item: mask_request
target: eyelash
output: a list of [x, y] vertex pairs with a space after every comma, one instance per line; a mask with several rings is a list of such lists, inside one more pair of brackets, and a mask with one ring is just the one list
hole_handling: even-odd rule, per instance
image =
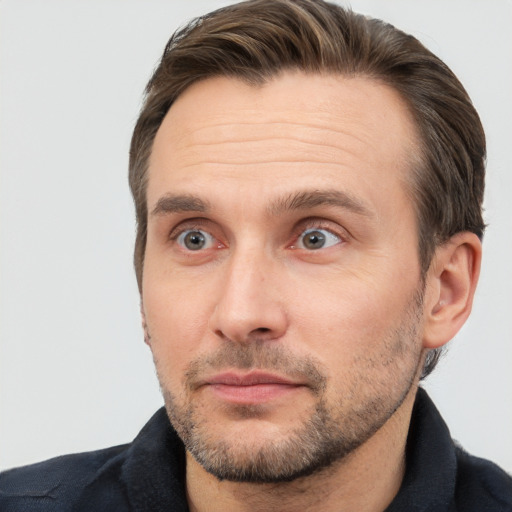
[[169, 240], [176, 241], [180, 235], [188, 231], [208, 231], [206, 228], [207, 222], [201, 222], [201, 219], [193, 219], [177, 226], [177, 227], [173, 228], [169, 234]]
[[318, 219], [308, 219], [300, 223], [294, 231], [294, 235], [293, 237], [294, 241], [290, 248], [296, 249], [300, 249], [295, 246], [302, 235], [309, 231], [320, 230], [327, 231], [334, 236], [339, 239], [341, 244], [347, 240], [348, 236], [341, 228], [334, 229], [332, 223], [324, 220]]
[[[301, 222], [293, 231], [292, 238], [293, 242], [287, 246], [292, 249], [301, 249], [303, 248], [296, 247], [298, 239], [308, 231], [317, 230], [322, 230], [327, 231], [339, 239], [341, 244], [348, 239], [348, 234], [340, 228], [336, 229], [333, 229], [332, 223], [324, 220], [316, 219], [307, 219]], [[217, 239], [207, 228], [209, 223], [208, 221], [202, 222], [201, 219], [193, 219], [192, 223], [186, 223], [178, 226], [171, 231], [169, 235], [169, 240], [176, 242], [180, 236], [187, 232], [200, 231], [208, 233], [212, 238]]]

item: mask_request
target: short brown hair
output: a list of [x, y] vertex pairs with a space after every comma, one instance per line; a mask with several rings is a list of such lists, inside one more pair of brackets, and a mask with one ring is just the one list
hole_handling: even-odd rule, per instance
[[[415, 38], [380, 20], [370, 18], [321, 0], [251, 0], [223, 8], [194, 20], [173, 35], [167, 44], [160, 62], [146, 88], [144, 102], [133, 134], [130, 151], [129, 181], [136, 208], [137, 228], [134, 258], [137, 281], [141, 291], [147, 228], [147, 211], [146, 196], [148, 163], [156, 133], [169, 109], [180, 94], [193, 83], [214, 76], [234, 77], [251, 84], [263, 84], [285, 70], [298, 70], [307, 73], [330, 73], [371, 78], [391, 86], [406, 102], [416, 123], [420, 137], [421, 154], [416, 156], [417, 165], [412, 166], [409, 183], [417, 214], [419, 258], [423, 274], [427, 271], [436, 246], [460, 231], [470, 231], [482, 238], [485, 226], [482, 217], [485, 165], [485, 135], [478, 115], [462, 85], [450, 69]], [[428, 353], [423, 376], [429, 375], [437, 362], [441, 351], [435, 350]]]

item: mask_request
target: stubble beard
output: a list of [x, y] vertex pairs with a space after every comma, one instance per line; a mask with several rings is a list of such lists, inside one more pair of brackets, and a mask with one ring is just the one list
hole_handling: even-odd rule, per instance
[[[228, 342], [214, 354], [193, 361], [186, 375], [185, 389], [191, 390], [197, 377], [207, 370], [229, 368], [274, 370], [284, 375], [300, 377], [308, 382], [311, 393], [317, 398], [308, 416], [283, 438], [267, 441], [258, 446], [243, 439], [212, 434], [211, 421], [208, 417], [186, 392], [178, 398], [164, 384], [163, 376], [158, 373], [159, 361], [155, 361], [168, 416], [173, 426], [184, 443], [186, 449], [204, 469], [220, 480], [250, 483], [283, 483], [320, 472], [336, 463], [343, 461], [382, 427], [402, 404], [416, 381], [423, 358], [417, 342], [423, 293], [416, 292], [412, 306], [404, 315], [403, 323], [385, 340], [387, 359], [368, 357], [356, 371], [351, 381], [350, 389], [344, 391], [335, 404], [328, 405], [325, 395], [328, 379], [321, 370], [322, 365], [313, 359], [298, 358], [277, 344], [269, 344], [256, 340], [244, 344]], [[240, 419], [257, 418], [261, 411], [259, 406], [238, 405], [230, 408], [232, 414], [238, 415]], [[385, 366], [389, 378], [376, 382], [370, 382], [368, 377], [376, 366]], [[370, 394], [361, 396], [357, 406], [347, 411], [345, 396], [354, 404], [353, 398], [365, 385]]]

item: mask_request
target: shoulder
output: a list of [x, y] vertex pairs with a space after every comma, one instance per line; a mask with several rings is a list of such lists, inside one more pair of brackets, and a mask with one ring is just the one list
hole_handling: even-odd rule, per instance
[[163, 406], [146, 424], [131, 443], [101, 450], [59, 457], [33, 465], [12, 469], [0, 474], [0, 511], [5, 512], [68, 512], [119, 512], [137, 509], [148, 510], [187, 510], [186, 497], [184, 489], [184, 470], [185, 448], [170, 423]]
[[512, 476], [508, 474], [497, 465], [487, 460], [470, 455], [457, 445], [456, 450], [457, 461], [456, 498], [457, 503], [461, 505], [461, 510], [491, 510], [495, 512], [512, 512]]
[[40, 510], [50, 511], [57, 510], [67, 510], [78, 498], [87, 484], [106, 466], [110, 466], [114, 473], [118, 472], [124, 460], [125, 452], [130, 445], [122, 445], [106, 449], [58, 457], [39, 463], [12, 469], [0, 473], [0, 511], [9, 512]]

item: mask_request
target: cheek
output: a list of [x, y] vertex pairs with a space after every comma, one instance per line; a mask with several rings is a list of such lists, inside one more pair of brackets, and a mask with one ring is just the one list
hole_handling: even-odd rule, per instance
[[301, 339], [315, 357], [324, 364], [328, 378], [328, 388], [327, 400], [336, 407], [340, 404], [340, 397], [344, 405], [350, 404], [354, 410], [364, 405], [363, 409], [377, 397], [379, 400], [394, 393], [400, 392], [417, 369], [421, 349], [421, 345], [412, 335], [409, 322], [414, 321], [409, 312], [414, 291], [402, 293], [400, 297], [391, 297], [385, 293], [380, 293], [374, 288], [367, 292], [360, 287], [345, 292], [341, 291], [336, 294], [325, 294], [321, 301], [309, 301], [316, 306], [309, 309], [309, 315], [303, 309], [302, 318], [302, 325], [298, 327]]
[[159, 375], [167, 380], [176, 378], [182, 375], [188, 364], [196, 355], [208, 328], [208, 307], [204, 293], [200, 290], [195, 290], [190, 286], [179, 287], [177, 282], [159, 280], [153, 281], [149, 278], [145, 278], [143, 289], [143, 304], [148, 332], [150, 336], [150, 345]]
[[320, 358], [331, 366], [347, 368], [364, 358], [378, 357], [391, 348], [387, 342], [401, 324], [416, 289], [416, 282], [393, 284], [387, 279], [380, 280], [345, 274], [339, 279], [332, 278], [321, 286], [308, 289], [308, 300], [298, 297], [294, 304], [297, 322], [295, 326], [298, 336], [305, 341], [316, 354]]

